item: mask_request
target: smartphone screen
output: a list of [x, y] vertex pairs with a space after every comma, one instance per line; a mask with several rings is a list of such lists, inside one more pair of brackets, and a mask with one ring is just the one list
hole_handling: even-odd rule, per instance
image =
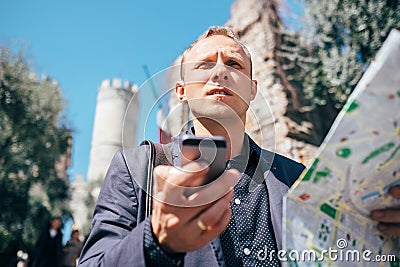
[[181, 166], [193, 161], [198, 161], [205, 162], [208, 166], [209, 169], [206, 175], [205, 180], [202, 184], [208, 184], [216, 179], [224, 172], [226, 163], [226, 142], [224, 137], [220, 136], [207, 137], [184, 135], [181, 139], [181, 143], [180, 141], [182, 155], [181, 162]]

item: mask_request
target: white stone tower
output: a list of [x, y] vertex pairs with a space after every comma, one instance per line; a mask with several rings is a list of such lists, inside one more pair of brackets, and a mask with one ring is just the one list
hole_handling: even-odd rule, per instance
[[[88, 172], [88, 181], [96, 181], [104, 179], [104, 177], [114, 154], [123, 147], [130, 147], [135, 146], [136, 140], [136, 128], [138, 119], [139, 107], [138, 97], [133, 97], [138, 91], [137, 85], [133, 85], [128, 81], [123, 82], [119, 79], [113, 79], [112, 81], [108, 80], [104, 80], [101, 84], [98, 91], [93, 131], [89, 165]], [[129, 136], [125, 136], [122, 142], [123, 127], [125, 127], [125, 134], [129, 130]], [[124, 117], [129, 104], [129, 113], [128, 111], [125, 119]]]

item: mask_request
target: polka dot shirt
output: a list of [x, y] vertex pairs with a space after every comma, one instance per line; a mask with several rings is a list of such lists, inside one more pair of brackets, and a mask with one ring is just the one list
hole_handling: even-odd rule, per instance
[[[250, 150], [248, 154], [246, 153], [249, 157], [241, 155], [227, 162], [227, 168], [235, 168], [239, 170], [245, 170], [240, 179], [234, 188], [234, 196], [231, 203], [232, 217], [227, 228], [220, 236], [226, 266], [281, 266], [276, 254], [277, 249], [271, 220], [269, 207], [268, 194], [264, 180], [263, 173], [256, 170], [260, 154], [259, 147], [250, 139], [249, 146]], [[258, 181], [259, 186], [250, 190], [251, 177]]]

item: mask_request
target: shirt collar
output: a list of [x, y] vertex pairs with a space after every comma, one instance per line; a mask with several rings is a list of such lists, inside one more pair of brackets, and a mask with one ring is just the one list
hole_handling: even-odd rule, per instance
[[237, 156], [231, 159], [230, 161], [233, 167], [237, 169], [242, 173], [246, 173], [247, 175], [252, 176], [254, 173], [255, 168], [258, 164], [261, 152], [261, 151], [258, 145], [245, 133], [244, 137], [242, 150], [241, 153]]

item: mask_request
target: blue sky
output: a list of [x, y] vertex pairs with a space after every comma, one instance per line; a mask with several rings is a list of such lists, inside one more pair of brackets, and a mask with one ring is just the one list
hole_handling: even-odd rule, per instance
[[[230, 17], [230, 8], [234, 0], [170, 1], [155, 0], [139, 1], [130, 0], [100, 1], [89, 0], [83, 1], [76, 0], [62, 1], [39, 0], [35, 1], [21, 0], [0, 2], [0, 44], [16, 49], [22, 47], [29, 62], [33, 62], [33, 70], [38, 73], [47, 75], [57, 80], [61, 87], [66, 105], [65, 113], [70, 125], [74, 130], [72, 165], [69, 171], [72, 181], [77, 173], [86, 176], [88, 167], [97, 90], [102, 80], [117, 77], [140, 85], [147, 79], [142, 66], [147, 65], [152, 75], [169, 66], [183, 51], [186, 47], [211, 25], [223, 25]], [[290, 0], [281, 2], [285, 10], [292, 9], [291, 14], [300, 13], [299, 0]], [[296, 18], [288, 16], [285, 21], [293, 25]], [[154, 140], [157, 135], [154, 121], [154, 136], [145, 136]]]
[[59, 81], [66, 104], [66, 115], [74, 131], [72, 165], [69, 172], [73, 181], [76, 174], [87, 174], [97, 91], [101, 81], [108, 78], [119, 77], [140, 85], [147, 79], [142, 67], [145, 63], [153, 74], [169, 66], [184, 49], [210, 25], [222, 25], [229, 19], [232, 0], [174, 1], [135, 1], [131, 0], [103, 1], [86, 0], [53, 1], [47, 0], [29, 1], [16, 0], [1, 2], [0, 31], [0, 44], [14, 48], [23, 47], [27, 59], [33, 63], [33, 70], [40, 74], [45, 74]]

